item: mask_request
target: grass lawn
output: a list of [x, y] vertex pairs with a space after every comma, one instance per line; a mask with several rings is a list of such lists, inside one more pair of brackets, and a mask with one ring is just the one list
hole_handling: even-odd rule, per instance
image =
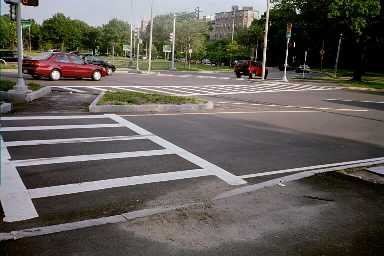
[[[0, 79], [0, 91], [7, 91], [12, 89], [16, 84], [16, 82], [12, 80], [4, 80]], [[32, 82], [28, 83], [29, 90], [35, 91], [39, 90], [42, 86], [39, 84]]]
[[206, 101], [199, 99], [191, 97], [169, 96], [168, 95], [156, 94], [155, 93], [151, 94], [133, 92], [121, 91], [117, 91], [113, 92], [106, 92], [104, 96], [98, 103], [98, 105], [133, 105], [156, 104], [172, 104], [176, 105], [187, 104], [195, 104], [206, 103]]
[[367, 88], [380, 89], [384, 89], [384, 73], [376, 73], [368, 72], [363, 76], [362, 81], [353, 81], [351, 80], [353, 73], [353, 71], [349, 70], [341, 70], [338, 72], [338, 76], [337, 78], [333, 77], [333, 70], [324, 70], [323, 68], [323, 72], [321, 76], [313, 78], [313, 79], [318, 80], [322, 80], [335, 82], [342, 86], [353, 87]]
[[16, 69], [17, 67], [17, 65], [16, 64], [12, 64], [6, 63], [8, 64], [0, 64], [0, 70], [5, 69]]
[[[222, 72], [231, 71], [233, 70], [229, 67], [219, 67], [201, 64], [191, 64], [190, 70], [188, 64], [181, 62], [176, 62], [176, 69], [180, 71], [218, 71]], [[107, 57], [103, 56], [100, 58], [102, 58], [110, 62], [110, 63], [114, 63], [117, 68], [131, 68], [136, 69], [136, 59], [130, 64], [129, 58], [121, 57], [115, 57], [113, 62], [111, 55]], [[152, 60], [152, 70], [169, 70], [171, 63], [168, 61], [162, 59], [160, 60]], [[148, 70], [148, 60], [139, 60], [139, 70]]]

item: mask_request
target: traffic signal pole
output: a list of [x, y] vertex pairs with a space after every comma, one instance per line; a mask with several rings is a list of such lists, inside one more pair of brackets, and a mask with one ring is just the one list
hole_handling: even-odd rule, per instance
[[26, 85], [23, 75], [22, 65], [23, 63], [23, 38], [22, 34], [21, 13], [22, 13], [21, 8], [22, 8], [21, 1], [18, 1], [16, 11], [17, 9], [17, 19], [16, 17], [17, 26], [16, 31], [17, 29], [17, 38], [18, 58], [18, 67], [17, 82], [15, 88], [15, 93], [18, 94], [25, 94], [30, 91]]

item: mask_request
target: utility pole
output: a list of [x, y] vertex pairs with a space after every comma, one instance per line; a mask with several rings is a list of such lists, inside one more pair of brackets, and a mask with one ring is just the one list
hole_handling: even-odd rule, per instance
[[29, 51], [31, 54], [32, 49], [31, 51], [32, 46], [31, 37], [31, 24], [29, 27]]
[[337, 77], [338, 65], [340, 53], [342, 40], [343, 36], [342, 32], [339, 37], [338, 48], [336, 60], [335, 67], [335, 75], [334, 73], [335, 78]]
[[133, 60], [133, 26], [131, 22], [130, 27], [130, 62], [134, 61]]
[[281, 79], [285, 82], [288, 82], [287, 75], [288, 58], [289, 52], [289, 44], [291, 36], [292, 27], [292, 23], [288, 23], [287, 28], [286, 39], [287, 37], [286, 50], [286, 54], [284, 68], [284, 72], [283, 79]]
[[176, 14], [174, 14], [173, 25], [172, 47], [172, 59], [171, 70], [176, 70], [175, 65], [175, 50], [176, 34]]
[[138, 40], [137, 38], [137, 52], [136, 56], [137, 54], [136, 59], [136, 71], [139, 72], [140, 72], [139, 66], [139, 62], [140, 48], [140, 31], [138, 31], [137, 36]]
[[194, 11], [195, 11], [195, 14], [198, 21], [200, 18], [200, 13], [202, 12], [200, 8], [201, 7], [196, 7]]
[[262, 80], [265, 80], [266, 68], [267, 49], [268, 39], [269, 21], [270, 4], [270, 0], [267, 0], [266, 20], [265, 27], [264, 44], [263, 49], [263, 53], [262, 70]]
[[233, 43], [234, 39], [235, 24], [235, 19], [236, 11], [237, 10], [233, 9], [233, 12], [232, 17], [233, 15], [232, 24], [232, 29], [231, 40]]
[[149, 51], [149, 58], [148, 69], [148, 73], [151, 73], [152, 63], [152, 53], [153, 35], [153, 8], [154, 0], [151, 0], [151, 6], [150, 17], [151, 21], [150, 22], [150, 34]]

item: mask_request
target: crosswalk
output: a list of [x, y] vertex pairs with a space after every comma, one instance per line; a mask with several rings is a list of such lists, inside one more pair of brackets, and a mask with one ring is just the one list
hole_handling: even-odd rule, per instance
[[310, 84], [289, 83], [281, 82], [261, 82], [259, 83], [255, 83], [242, 85], [238, 84], [214, 85], [188, 86], [54, 86], [52, 87], [77, 93], [84, 93], [88, 91], [94, 91], [98, 92], [118, 90], [125, 91], [147, 93], [158, 93], [177, 96], [207, 96], [216, 95], [237, 94], [266, 93], [289, 92], [314, 91], [336, 90], [340, 88], [333, 86], [322, 86]]
[[[39, 211], [35, 206], [34, 200], [97, 191], [123, 187], [210, 176], [215, 176], [230, 185], [237, 185], [246, 184], [244, 180], [148, 131], [118, 115], [110, 114], [106, 115], [46, 116], [3, 117], [0, 138], [2, 153], [1, 161], [3, 165], [1, 176], [0, 198], [5, 217], [4, 222], [17, 222], [39, 217]], [[164, 166], [164, 157], [174, 157], [165, 161], [174, 164], [172, 160], [177, 157], [188, 163], [187, 167], [175, 166], [176, 170], [140, 171], [134, 170], [135, 161], [143, 162], [143, 158], [153, 161], [158, 161], [151, 168], [157, 168], [159, 164]], [[130, 164], [123, 165], [114, 161], [129, 161]], [[149, 168], [149, 164], [144, 164], [145, 169]], [[81, 169], [82, 164], [88, 165]], [[82, 176], [77, 172], [83, 172]]]

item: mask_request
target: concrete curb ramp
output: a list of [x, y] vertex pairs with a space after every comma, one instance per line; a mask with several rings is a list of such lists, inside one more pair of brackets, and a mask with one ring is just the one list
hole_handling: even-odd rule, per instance
[[136, 105], [96, 105], [101, 100], [105, 93], [103, 92], [93, 101], [89, 107], [89, 112], [100, 113], [116, 113], [139, 112], [154, 112], [158, 113], [171, 112], [186, 112], [191, 111], [212, 110], [214, 107], [213, 102], [209, 101], [207, 103], [199, 104], [183, 104], [179, 105], [167, 104], [158, 104]]
[[0, 92], [1, 96], [9, 100], [17, 102], [30, 102], [34, 100], [38, 99], [47, 95], [51, 93], [51, 87], [45, 86], [47, 87], [43, 87], [36, 91], [33, 91], [26, 94], [16, 94], [9, 92]]

